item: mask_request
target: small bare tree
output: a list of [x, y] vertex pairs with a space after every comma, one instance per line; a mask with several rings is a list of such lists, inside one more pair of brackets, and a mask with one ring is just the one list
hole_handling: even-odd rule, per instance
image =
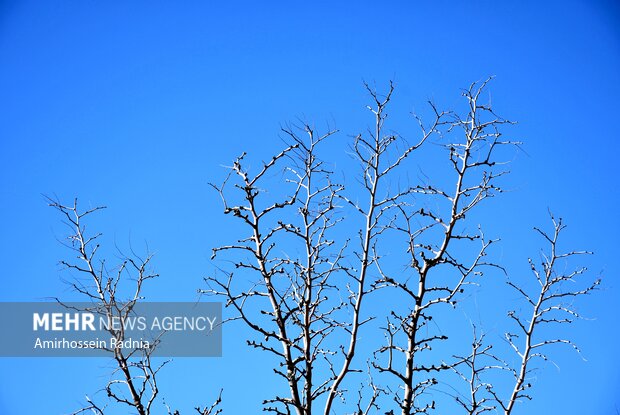
[[590, 293], [600, 285], [600, 278], [582, 288], [574, 288], [580, 285], [577, 278], [587, 272], [585, 266], [566, 273], [567, 265], [562, 263], [575, 256], [591, 254], [587, 251], [577, 251], [561, 252], [558, 247], [559, 236], [565, 227], [561, 219], [555, 219], [552, 214], [553, 232], [548, 233], [538, 228], [534, 228], [544, 239], [548, 246], [548, 252], [541, 252], [541, 262], [539, 267], [531, 258], [529, 262], [532, 273], [536, 281], [536, 290], [529, 291], [512, 281], [507, 283], [522, 296], [530, 310], [527, 314], [510, 311], [507, 315], [516, 323], [517, 331], [506, 333], [506, 339], [520, 359], [520, 365], [512, 371], [514, 376], [514, 387], [508, 398], [503, 400], [493, 391], [494, 396], [505, 415], [510, 415], [520, 399], [532, 399], [527, 390], [532, 386], [527, 376], [536, 369], [535, 360], [548, 360], [547, 351], [550, 345], [559, 344], [568, 345], [580, 353], [579, 347], [566, 337], [556, 337], [547, 330], [547, 326], [556, 325], [565, 325], [572, 322], [580, 316], [574, 305], [575, 299]]
[[[383, 413], [394, 402], [403, 415], [432, 413], [438, 406], [429, 391], [438, 388], [439, 381], [456, 372], [469, 386], [469, 397], [456, 395], [457, 405], [469, 415], [503, 409], [508, 415], [523, 393], [531, 359], [544, 356], [532, 350], [565, 340], [548, 340], [534, 344], [530, 341], [536, 326], [566, 320], [548, 316], [553, 312], [572, 313], [570, 307], [549, 305], [555, 300], [587, 294], [594, 288], [561, 294], [553, 289], [579, 273], [559, 278], [554, 276], [555, 252], [544, 268], [545, 276], [538, 276], [543, 288], [537, 303], [516, 283], [511, 283], [534, 307], [534, 316], [527, 327], [523, 318], [510, 314], [523, 330], [527, 341], [523, 349], [516, 346], [514, 333], [506, 337], [522, 358], [521, 369], [512, 369], [492, 352], [492, 346], [486, 344], [484, 335], [474, 336], [472, 354], [464, 356], [433, 352], [446, 346], [449, 337], [436, 329], [440, 320], [463, 299], [466, 288], [478, 281], [485, 268], [504, 269], [488, 259], [488, 248], [498, 240], [486, 238], [481, 226], [468, 220], [485, 200], [502, 192], [498, 182], [506, 173], [501, 148], [515, 148], [519, 143], [503, 139], [501, 128], [512, 123], [495, 114], [490, 104], [481, 102], [488, 80], [463, 90], [466, 111], [441, 111], [430, 102], [432, 121], [426, 124], [416, 116], [420, 129], [419, 137], [411, 143], [386, 129], [387, 109], [394, 90], [392, 83], [384, 96], [366, 85], [372, 101], [373, 128], [355, 137], [349, 151], [361, 166], [356, 183], [338, 183], [330, 165], [320, 158], [320, 148], [336, 130], [319, 136], [310, 125], [283, 130], [290, 144], [252, 174], [244, 154], [234, 161], [223, 183], [211, 185], [221, 197], [225, 213], [239, 219], [245, 232], [234, 243], [213, 249], [213, 259], [223, 255], [235, 265], [207, 278], [204, 292], [220, 296], [235, 313], [229, 320], [240, 320], [256, 335], [248, 339], [249, 345], [273, 356], [279, 362], [273, 371], [285, 381], [289, 392], [264, 400], [264, 410], [282, 414], [343, 413], [333, 405], [342, 402], [358, 414]], [[436, 147], [444, 149], [446, 169], [434, 183], [426, 177], [403, 183], [404, 173]], [[372, 320], [385, 321], [384, 327], [372, 326], [373, 333], [382, 332], [387, 342], [359, 357], [360, 334]], [[516, 382], [514, 392], [504, 400], [485, 376], [499, 370], [515, 373]], [[344, 381], [362, 370], [361, 362], [368, 362], [367, 393], [349, 393]], [[368, 306], [372, 298], [388, 300], [390, 305], [383, 316]]]
[[[540, 367], [535, 362], [549, 360], [546, 350], [552, 345], [567, 345], [580, 354], [579, 348], [562, 333], [549, 329], [553, 326], [564, 326], [575, 321], [580, 315], [575, 307], [575, 300], [590, 293], [600, 285], [600, 278], [586, 285], [577, 279], [586, 272], [586, 267], [580, 267], [567, 273], [569, 266], [568, 262], [572, 257], [591, 254], [587, 251], [576, 251], [562, 252], [558, 250], [559, 236], [566, 226], [552, 215], [553, 232], [547, 232], [535, 227], [536, 232], [543, 237], [548, 246], [548, 251], [540, 251], [541, 262], [539, 267], [530, 257], [529, 264], [535, 281], [534, 288], [528, 288], [511, 280], [506, 283], [521, 296], [527, 308], [524, 312], [508, 311], [508, 317], [517, 327], [517, 331], [510, 331], [505, 334], [505, 339], [518, 358], [518, 363], [512, 366], [492, 352], [493, 345], [486, 344], [484, 334], [478, 337], [474, 331], [471, 355], [461, 358], [468, 371], [455, 370], [469, 386], [470, 393], [468, 397], [455, 396], [456, 400], [468, 414], [472, 415], [499, 410], [505, 415], [514, 413], [517, 403], [524, 400], [531, 400], [532, 396], [527, 392], [532, 386], [530, 375]], [[489, 379], [497, 378], [497, 371], [511, 374], [513, 387], [507, 391], [495, 386]]]
[[[135, 304], [144, 299], [142, 292], [144, 283], [159, 276], [150, 269], [152, 253], [140, 258], [134, 251], [131, 256], [120, 254], [121, 258], [120, 263], [111, 266], [99, 254], [101, 233], [91, 233], [87, 231], [86, 223], [91, 214], [106, 208], [102, 206], [80, 211], [76, 198], [72, 205], [66, 205], [56, 200], [48, 198], [49, 205], [62, 214], [64, 224], [71, 230], [64, 245], [76, 254], [75, 259], [60, 261], [63, 266], [77, 274], [73, 280], [66, 282], [91, 305], [77, 311], [89, 311], [106, 317], [108, 321], [124, 321], [134, 313]], [[102, 347], [113, 357], [115, 365], [110, 379], [103, 389], [108, 399], [108, 403], [102, 404], [86, 396], [86, 405], [72, 414], [91, 413], [97, 415], [104, 415], [108, 410], [109, 403], [118, 404], [139, 415], [147, 415], [158, 413], [154, 405], [159, 395], [158, 380], [159, 371], [170, 361], [166, 360], [158, 364], [154, 362], [152, 356], [157, 344], [157, 340], [147, 348], [124, 349], [120, 346], [125, 339], [125, 324], [110, 324], [106, 329], [115, 340], [116, 348]], [[218, 408], [221, 398], [221, 394], [213, 405], [204, 408], [196, 407], [196, 412], [202, 415], [216, 415], [222, 411]], [[57, 299], [55, 300], [69, 308], [76, 307]], [[172, 414], [168, 406], [168, 413]]]

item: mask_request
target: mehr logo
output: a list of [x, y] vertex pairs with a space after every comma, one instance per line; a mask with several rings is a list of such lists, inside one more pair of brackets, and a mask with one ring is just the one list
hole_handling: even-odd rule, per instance
[[41, 328], [46, 331], [70, 331], [68, 330], [83, 331], [87, 330], [96, 331], [94, 324], [95, 316], [91, 313], [33, 313], [33, 330], [37, 331]]

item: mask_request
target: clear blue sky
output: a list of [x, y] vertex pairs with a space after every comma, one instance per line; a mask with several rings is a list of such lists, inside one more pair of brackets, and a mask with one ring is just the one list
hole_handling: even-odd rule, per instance
[[[222, 166], [245, 150], [257, 161], [280, 147], [279, 125], [302, 117], [320, 127], [329, 123], [341, 129], [340, 140], [364, 130], [369, 122], [362, 82], [396, 82], [395, 112], [421, 108], [429, 97], [447, 108], [459, 102], [459, 89], [490, 75], [497, 76], [489, 89], [499, 113], [520, 123], [509, 132], [525, 144], [511, 166], [510, 192], [497, 201], [492, 230], [504, 239], [503, 255], [517, 265], [536, 250], [530, 227], [545, 224], [548, 207], [568, 222], [566, 246], [596, 251], [588, 263], [593, 276], [603, 274], [605, 287], [582, 310], [595, 320], [576, 323], [573, 337], [582, 347], [587, 363], [573, 353], [559, 352], [556, 364], [541, 372], [527, 414], [615, 414], [620, 402], [618, 251], [618, 159], [620, 76], [620, 7], [612, 1], [489, 2], [391, 2], [391, 6], [364, 1], [343, 5], [324, 2], [294, 6], [287, 3], [236, 2], [4, 1], [0, 3], [0, 267], [1, 301], [32, 301], [51, 296], [74, 297], [60, 281], [63, 274], [56, 262], [67, 254], [55, 239], [63, 234], [55, 213], [46, 206], [41, 194], [55, 194], [65, 201], [77, 195], [83, 203], [110, 207], [96, 223], [111, 244], [143, 248], [145, 241], [156, 254], [156, 267], [163, 277], [148, 292], [151, 301], [193, 300], [205, 274], [211, 271], [210, 248], [222, 242], [226, 230], [218, 201], [206, 184], [223, 176]], [[0, 359], [0, 415], [59, 414], [76, 409], [85, 393], [93, 394], [106, 379], [108, 361], [97, 359]], [[165, 372], [162, 388], [172, 405], [187, 410], [224, 385], [227, 413], [252, 413], [266, 393], [259, 388], [267, 383], [256, 355], [248, 354], [237, 330], [225, 331], [224, 359], [177, 360]], [[393, 127], [405, 135], [415, 129], [403, 116]], [[248, 402], [234, 398], [243, 392]]]

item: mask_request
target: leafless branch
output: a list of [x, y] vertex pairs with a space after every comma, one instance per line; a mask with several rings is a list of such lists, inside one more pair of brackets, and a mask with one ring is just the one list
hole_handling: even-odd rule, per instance
[[586, 268], [579, 268], [571, 272], [560, 271], [560, 261], [564, 262], [572, 257], [591, 253], [586, 251], [572, 251], [564, 253], [559, 251], [558, 246], [559, 237], [565, 227], [561, 220], [551, 215], [553, 230], [550, 234], [538, 228], [534, 229], [548, 243], [548, 251], [541, 254], [541, 262], [539, 267], [529, 258], [530, 267], [538, 289], [532, 293], [513, 281], [507, 283], [525, 299], [532, 313], [528, 316], [511, 310], [508, 315], [518, 328], [516, 332], [507, 332], [505, 338], [520, 359], [520, 365], [514, 372], [514, 387], [508, 399], [503, 400], [496, 397], [505, 415], [510, 415], [519, 401], [532, 398], [527, 391], [531, 386], [528, 376], [534, 368], [536, 359], [547, 360], [546, 350], [551, 344], [567, 344], [580, 353], [579, 348], [568, 339], [557, 337], [548, 337], [545, 327], [553, 324], [562, 325], [572, 322], [580, 316], [573, 304], [575, 299], [589, 294], [599, 287], [600, 278], [582, 288], [575, 288], [579, 277], [586, 272]]

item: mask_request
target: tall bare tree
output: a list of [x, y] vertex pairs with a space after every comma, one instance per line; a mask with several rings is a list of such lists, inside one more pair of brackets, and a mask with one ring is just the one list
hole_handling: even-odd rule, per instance
[[[501, 139], [500, 126], [510, 123], [496, 115], [490, 106], [479, 101], [485, 86], [486, 82], [480, 85], [472, 84], [463, 94], [469, 110], [462, 116], [455, 112], [447, 113], [442, 141], [449, 159], [450, 171], [446, 172], [452, 183], [447, 187], [426, 183], [411, 187], [401, 195], [408, 199], [395, 199], [390, 207], [397, 213], [385, 229], [400, 235], [404, 245], [400, 250], [407, 253], [409, 271], [396, 276], [384, 271], [377, 260], [378, 285], [395, 288], [403, 294], [402, 298], [406, 305], [402, 313], [394, 312], [389, 317], [386, 330], [387, 344], [377, 351], [377, 356], [386, 358], [373, 365], [380, 371], [393, 375], [401, 385], [402, 394], [393, 396], [403, 414], [424, 414], [435, 407], [435, 401], [425, 402], [422, 397], [428, 388], [437, 384], [436, 373], [451, 369], [462, 361], [449, 362], [442, 360], [437, 362], [421, 357], [428, 351], [432, 350], [433, 344], [447, 339], [447, 335], [434, 333], [427, 328], [439, 306], [457, 304], [459, 295], [474, 276], [481, 275], [485, 266], [498, 266], [485, 260], [488, 248], [495, 240], [486, 239], [479, 225], [477, 233], [471, 233], [464, 224], [466, 218], [482, 201], [502, 191], [495, 181], [507, 171], [494, 171], [498, 163], [495, 153], [500, 146], [511, 146], [517, 143]], [[462, 258], [463, 244], [478, 244], [477, 249], [469, 259]]]
[[[220, 296], [234, 312], [230, 320], [240, 320], [254, 333], [247, 344], [271, 355], [279, 362], [273, 371], [287, 384], [287, 393], [264, 400], [264, 410], [282, 414], [340, 413], [350, 407], [358, 414], [386, 412], [394, 403], [403, 415], [432, 413], [438, 406], [429, 391], [438, 387], [439, 380], [454, 372], [469, 383], [469, 398], [457, 395], [457, 405], [467, 413], [477, 414], [503, 408], [509, 415], [516, 401], [524, 396], [524, 382], [533, 346], [528, 339], [524, 352], [511, 342], [524, 359], [520, 370], [511, 369], [486, 345], [484, 335], [476, 336], [470, 356], [435, 353], [449, 338], [436, 328], [448, 309], [457, 307], [469, 285], [478, 283], [485, 268], [504, 269], [488, 258], [488, 248], [498, 240], [486, 238], [480, 224], [470, 221], [476, 209], [487, 199], [503, 192], [498, 182], [506, 174], [503, 149], [515, 148], [519, 143], [504, 139], [502, 128], [513, 123], [497, 115], [489, 103], [483, 101], [488, 80], [464, 89], [465, 111], [442, 111], [430, 102], [432, 118], [428, 124], [416, 117], [421, 133], [411, 142], [386, 128], [387, 111], [394, 89], [392, 83], [384, 96], [366, 84], [372, 102], [373, 128], [354, 138], [349, 151], [360, 165], [357, 175], [346, 174], [345, 180], [337, 181], [332, 167], [320, 157], [322, 147], [336, 131], [318, 135], [310, 125], [284, 129], [289, 145], [252, 173], [244, 153], [234, 161], [224, 182], [212, 185], [222, 199], [225, 214], [238, 218], [244, 231], [233, 243], [213, 248], [213, 258], [224, 257], [235, 265], [207, 278], [204, 292]], [[435, 182], [425, 177], [412, 181], [406, 173], [432, 149], [442, 148], [446, 167]], [[516, 373], [516, 387], [509, 397], [502, 399], [491, 383], [482, 380], [486, 374], [499, 369]], [[360, 357], [360, 337], [365, 328], [384, 335], [386, 342]], [[348, 389], [359, 372], [368, 372], [367, 393], [353, 393]], [[369, 305], [372, 298], [389, 298], [391, 307], [382, 315]], [[532, 326], [564, 319], [545, 320], [542, 305], [536, 306]], [[594, 286], [586, 290], [540, 300], [545, 301], [589, 293]], [[367, 324], [374, 320], [386, 321], [382, 328]], [[537, 348], [564, 340], [555, 340], [533, 345]], [[544, 270], [552, 273], [553, 260]], [[533, 331], [522, 325], [527, 336]], [[335, 405], [346, 401], [341, 411]], [[513, 314], [509, 315], [518, 322], [524, 322]]]

